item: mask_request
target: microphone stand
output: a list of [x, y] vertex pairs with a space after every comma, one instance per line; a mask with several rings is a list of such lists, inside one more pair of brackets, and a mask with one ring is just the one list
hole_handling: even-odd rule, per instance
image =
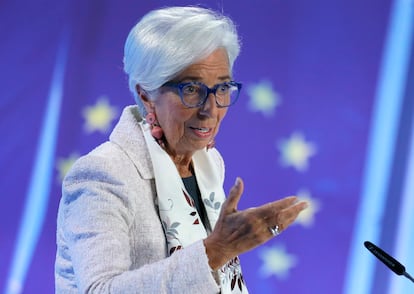
[[412, 282], [414, 283], [414, 279], [411, 275], [406, 272], [404, 272], [403, 275]]

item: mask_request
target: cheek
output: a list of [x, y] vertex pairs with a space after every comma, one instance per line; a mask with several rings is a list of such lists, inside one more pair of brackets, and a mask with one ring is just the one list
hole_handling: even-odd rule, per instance
[[174, 98], [176, 97], [171, 97], [168, 95], [164, 95], [159, 97], [155, 103], [155, 109], [158, 120], [164, 129], [165, 128], [169, 127], [172, 123], [174, 125], [176, 120], [178, 120], [182, 116], [181, 111], [182, 113], [181, 107], [180, 105], [176, 103], [175, 99]]
[[177, 105], [173, 103], [163, 105], [162, 109], [159, 109], [157, 116], [160, 124], [167, 136], [167, 137], [176, 136], [182, 136], [184, 129], [185, 122], [192, 116], [180, 106], [182, 105]]

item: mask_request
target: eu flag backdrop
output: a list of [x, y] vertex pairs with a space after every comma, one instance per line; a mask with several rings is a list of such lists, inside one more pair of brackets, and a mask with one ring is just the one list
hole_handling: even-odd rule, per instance
[[399, 259], [409, 272], [414, 272], [414, 217], [412, 212], [414, 208], [414, 59], [413, 54], [414, 0], [329, 1], [265, 0], [257, 2], [228, 0], [195, 2], [173, 0], [133, 1], [133, 0], [0, 1], [0, 101], [1, 133], [0, 155], [2, 204], [0, 210], [0, 289], [5, 293], [53, 293], [56, 217], [62, 178], [76, 159], [107, 139], [124, 106], [134, 104], [122, 69], [123, 45], [130, 28], [149, 10], [164, 6], [197, 4], [224, 12], [236, 22], [242, 41], [242, 52], [235, 65], [234, 78], [243, 83], [242, 95], [236, 105], [229, 110], [217, 138], [217, 146], [226, 162], [226, 192], [238, 175], [245, 180], [245, 189], [239, 207], [243, 209], [294, 194], [309, 201], [310, 206], [289, 230], [262, 246], [240, 257], [250, 293], [412, 293], [414, 286], [407, 279], [394, 275], [363, 248], [363, 241], [370, 240]]

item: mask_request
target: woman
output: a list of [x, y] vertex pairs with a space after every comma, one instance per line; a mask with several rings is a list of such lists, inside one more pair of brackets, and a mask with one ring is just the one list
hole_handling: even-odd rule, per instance
[[294, 196], [243, 211], [237, 211], [237, 204], [243, 191], [243, 182], [238, 177], [226, 200], [223, 190], [224, 166], [221, 156], [214, 147], [214, 138], [229, 106], [236, 102], [242, 85], [232, 80], [232, 66], [239, 52], [239, 41], [234, 25], [229, 18], [206, 9], [193, 7], [172, 7], [149, 12], [131, 31], [125, 45], [124, 67], [129, 79], [129, 85], [138, 106], [126, 107], [108, 141], [77, 161], [64, 180], [63, 193], [58, 216], [57, 241], [58, 246], [55, 270], [57, 293], [248, 293], [241, 272], [238, 255], [267, 241], [288, 227], [306, 206], [305, 202], [298, 202]]

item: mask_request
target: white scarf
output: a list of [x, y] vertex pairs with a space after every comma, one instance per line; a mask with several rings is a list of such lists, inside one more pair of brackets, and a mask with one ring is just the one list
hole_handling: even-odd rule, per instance
[[[203, 225], [192, 198], [186, 189], [175, 165], [170, 157], [153, 138], [150, 131], [149, 125], [141, 122], [141, 125], [149, 151], [154, 169], [159, 211], [161, 220], [166, 237], [169, 255], [197, 241], [207, 237], [207, 231]], [[210, 226], [213, 229], [219, 216], [222, 204], [225, 200], [225, 194], [218, 175], [219, 171], [211, 156], [211, 152], [207, 152], [203, 149], [198, 151], [194, 154], [192, 159], [197, 181]], [[223, 266], [218, 272], [222, 294], [248, 293], [246, 286], [245, 287], [238, 256]]]

